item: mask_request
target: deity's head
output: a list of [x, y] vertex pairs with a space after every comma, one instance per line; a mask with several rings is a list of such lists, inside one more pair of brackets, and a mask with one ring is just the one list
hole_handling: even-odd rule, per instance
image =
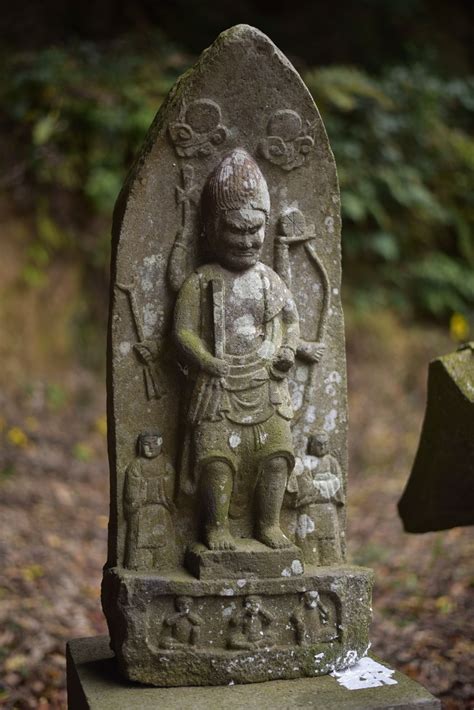
[[256, 614], [260, 611], [261, 607], [261, 598], [256, 595], [250, 595], [245, 598], [244, 602], [244, 606], [247, 611], [251, 614]]
[[175, 598], [175, 607], [178, 612], [184, 613], [188, 613], [191, 609], [193, 602], [192, 598], [187, 596], [179, 596]]
[[226, 268], [236, 271], [243, 271], [255, 265], [259, 260], [264, 241], [266, 224], [270, 209], [270, 198], [266, 181], [254, 159], [243, 149], [238, 148], [227, 154], [209, 176], [204, 187], [202, 198], [202, 214], [205, 236], [210, 255]]
[[303, 594], [303, 598], [304, 606], [309, 609], [312, 609], [316, 608], [319, 601], [319, 593], [316, 591], [308, 591]]
[[163, 441], [162, 434], [158, 431], [147, 431], [140, 434], [137, 441], [137, 449], [140, 456], [151, 459], [156, 457], [161, 454]]
[[326, 455], [329, 449], [329, 438], [326, 432], [319, 432], [315, 434], [310, 436], [308, 440], [308, 453], [311, 455], [320, 457]]

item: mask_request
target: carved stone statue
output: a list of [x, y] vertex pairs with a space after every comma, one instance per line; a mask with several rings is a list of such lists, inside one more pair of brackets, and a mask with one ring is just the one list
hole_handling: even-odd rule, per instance
[[241, 24], [225, 32], [177, 84], [161, 108], [119, 196], [114, 214], [108, 364], [108, 426], [111, 497], [108, 558], [103, 577], [102, 601], [119, 670], [126, 679], [159, 686], [228, 684], [318, 675], [345, 667], [366, 653], [371, 612], [371, 570], [346, 565], [344, 540], [347, 463], [346, 379], [343, 317], [340, 296], [340, 202], [335, 165], [321, 118], [303, 82], [284, 55], [258, 30]]
[[231, 625], [232, 629], [229, 641], [229, 648], [240, 650], [249, 650], [261, 648], [270, 647], [274, 645], [270, 628], [275, 619], [274, 615], [267, 609], [264, 606], [260, 597], [252, 594], [244, 599], [242, 612], [235, 615], [231, 621]]
[[308, 445], [308, 452], [298, 463], [304, 469], [298, 478], [298, 495], [294, 506], [298, 509], [298, 522], [296, 532], [297, 542], [304, 551], [306, 561], [322, 565], [340, 562], [342, 558], [338, 509], [344, 504], [344, 496], [341, 469], [336, 459], [329, 452], [329, 436], [324, 432], [309, 436]]
[[335, 627], [336, 619], [331, 620], [328, 608], [321, 600], [319, 593], [316, 591], [303, 592], [297, 606], [291, 615], [290, 620], [295, 630], [296, 642], [301, 645], [307, 646], [323, 640], [328, 641], [334, 640], [337, 636], [337, 631]]
[[292, 544], [280, 529], [279, 516], [287, 481], [294, 464], [294, 457], [290, 421], [293, 415], [286, 378], [294, 362], [299, 335], [298, 316], [292, 295], [275, 271], [260, 261], [270, 209], [270, 199], [267, 184], [255, 160], [244, 149], [235, 149], [222, 159], [205, 183], [202, 201], [206, 263], [188, 277], [178, 295], [174, 317], [174, 329], [182, 360], [187, 366], [192, 389], [188, 403], [187, 420], [189, 430], [191, 458], [182, 474], [181, 485], [185, 492], [198, 494], [202, 503], [204, 541], [210, 549], [235, 549], [235, 544], [229, 529], [229, 511], [233, 489], [245, 492], [245, 506], [254, 506], [254, 537], [272, 548], [286, 547]]
[[177, 649], [185, 647], [189, 645], [193, 646], [197, 646], [199, 642], [200, 632], [203, 621], [201, 617], [192, 611], [193, 599], [187, 596], [177, 596], [175, 599], [175, 607], [176, 611], [165, 617], [163, 624], [164, 628], [160, 644], [162, 648], [173, 649]]
[[174, 547], [169, 541], [174, 541], [175, 534], [172, 519], [174, 508], [172, 500], [173, 468], [162, 452], [162, 435], [158, 432], [144, 432], [139, 435], [137, 442], [137, 455], [127, 468], [124, 490], [124, 513], [127, 524], [127, 536], [125, 566], [131, 569], [151, 569], [165, 567], [177, 562]]

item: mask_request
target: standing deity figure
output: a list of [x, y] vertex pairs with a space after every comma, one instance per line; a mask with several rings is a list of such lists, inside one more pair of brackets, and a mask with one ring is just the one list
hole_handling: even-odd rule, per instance
[[280, 512], [287, 481], [295, 463], [290, 425], [293, 414], [287, 383], [288, 373], [293, 364], [299, 339], [298, 315], [292, 294], [275, 271], [260, 261], [270, 209], [270, 199], [267, 184], [255, 160], [244, 149], [235, 149], [224, 157], [207, 179], [202, 196], [203, 245], [207, 258], [206, 263], [189, 276], [179, 291], [174, 315], [174, 329], [182, 360], [190, 376], [190, 392], [187, 405], [187, 431], [184, 448], [188, 453], [181, 471], [181, 489], [188, 494], [200, 496], [203, 520], [203, 542], [213, 550], [235, 549], [236, 544], [229, 527], [229, 510], [233, 498], [247, 511], [252, 505], [253, 536], [271, 548], [287, 547], [291, 544], [280, 528]]
[[342, 484], [342, 474], [338, 461], [329, 452], [329, 437], [324, 431], [309, 437], [307, 453], [297, 464], [301, 465], [303, 470], [298, 477], [298, 494], [295, 505], [299, 512], [296, 533], [296, 543], [302, 548], [306, 562], [324, 565], [342, 562], [342, 556], [338, 510], [344, 503], [344, 494]]
[[124, 489], [124, 513], [127, 524], [125, 566], [130, 569], [150, 569], [166, 567], [176, 561], [173, 547], [174, 533], [172, 517], [174, 506], [172, 502], [173, 468], [161, 450], [163, 441], [160, 432], [142, 432], [137, 439], [137, 455], [127, 468]]

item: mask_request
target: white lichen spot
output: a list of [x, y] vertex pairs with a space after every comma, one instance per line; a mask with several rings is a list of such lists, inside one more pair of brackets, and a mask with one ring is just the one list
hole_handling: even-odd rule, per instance
[[327, 216], [324, 221], [327, 230], [330, 234], [334, 233], [334, 218], [331, 216]]
[[268, 340], [264, 340], [259, 349], [257, 350], [257, 354], [264, 359], [271, 359], [275, 353], [276, 347], [272, 342]]
[[247, 580], [245, 579], [238, 579], [237, 582], [237, 586], [240, 588], [242, 588], [247, 584]]
[[235, 604], [233, 602], [232, 604], [224, 608], [222, 612], [222, 616], [226, 619], [230, 618], [234, 612], [235, 608]]
[[299, 382], [303, 383], [307, 381], [309, 374], [309, 370], [307, 367], [303, 366], [298, 366], [296, 369], [296, 380]]
[[330, 383], [326, 385], [325, 389], [325, 393], [329, 395], [330, 396], [335, 396], [336, 394], [336, 389], [333, 384]]
[[305, 421], [310, 424], [313, 424], [316, 420], [316, 407], [313, 405], [309, 405], [306, 411], [305, 416]]
[[303, 574], [304, 569], [302, 564], [300, 560], [294, 560], [292, 561], [291, 566], [291, 570], [293, 575], [299, 575]]
[[339, 294], [339, 290], [338, 288], [334, 288], [333, 287], [332, 292], [334, 295], [338, 295]]
[[281, 576], [286, 577], [291, 577], [292, 575], [291, 569], [287, 568], [286, 568], [282, 570], [281, 575]]
[[329, 375], [326, 381], [333, 383], [339, 384], [342, 380], [341, 374], [336, 371], [332, 371]]
[[305, 539], [308, 534], [312, 533], [315, 529], [315, 525], [313, 520], [310, 516], [304, 513], [299, 515], [296, 530], [297, 535], [301, 539]]
[[119, 350], [121, 354], [121, 355], [125, 356], [130, 352], [131, 348], [131, 343], [127, 341], [122, 341], [119, 345]]
[[337, 410], [333, 409], [329, 412], [329, 414], [325, 416], [324, 426], [323, 427], [326, 432], [332, 431], [336, 428]]
[[251, 314], [244, 314], [234, 320], [232, 325], [233, 329], [236, 334], [248, 339], [252, 339], [256, 337], [257, 331], [254, 319]]
[[240, 444], [241, 443], [241, 439], [240, 435], [236, 432], [232, 432], [229, 437], [228, 442], [229, 440], [229, 444], [232, 449], [236, 449]]
[[224, 587], [221, 591], [221, 595], [226, 596], [234, 596], [235, 593], [233, 589], [228, 588]]
[[144, 306], [143, 313], [143, 322], [145, 333], [147, 337], [151, 336], [158, 320], [158, 313], [156, 309], [149, 303]]

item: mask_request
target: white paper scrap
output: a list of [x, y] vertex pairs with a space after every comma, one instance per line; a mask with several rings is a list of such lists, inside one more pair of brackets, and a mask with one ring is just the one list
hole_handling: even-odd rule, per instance
[[388, 668], [367, 656], [361, 659], [353, 666], [344, 670], [331, 672], [331, 675], [335, 677], [340, 685], [350, 690], [361, 689], [397, 684], [397, 681], [391, 677], [396, 670]]

